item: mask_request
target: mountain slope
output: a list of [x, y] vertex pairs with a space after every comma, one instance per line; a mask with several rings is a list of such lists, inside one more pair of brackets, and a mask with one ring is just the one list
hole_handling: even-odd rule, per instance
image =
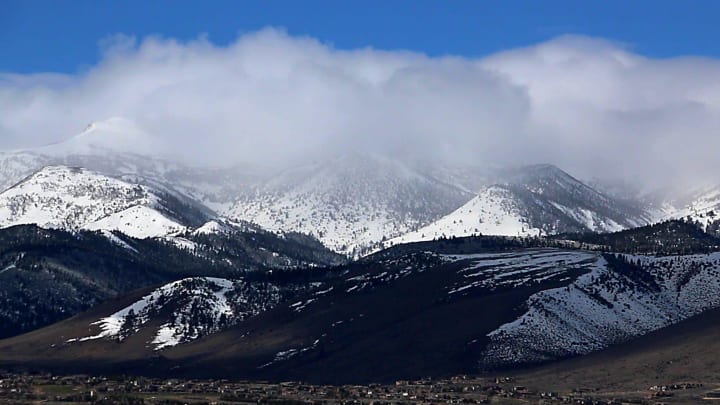
[[478, 195], [460, 208], [429, 225], [387, 242], [386, 246], [395, 244], [449, 237], [468, 236], [478, 234], [487, 234], [517, 236], [547, 235], [568, 232], [601, 232], [614, 231], [646, 224], [651, 218], [650, 214], [637, 207], [618, 201], [591, 188], [556, 167], [549, 165], [538, 165], [516, 170], [505, 171], [502, 175], [504, 182], [491, 186], [482, 188]]
[[704, 230], [717, 236], [720, 235], [720, 188], [716, 187], [712, 187], [695, 193], [689, 198], [689, 202], [678, 208], [671, 210], [666, 216], [666, 218], [677, 219], [681, 219], [695, 223]]
[[698, 253], [710, 253], [720, 250], [720, 238], [705, 231], [695, 223], [684, 220], [671, 220], [645, 226], [611, 233], [594, 234], [590, 233], [556, 235], [553, 239], [574, 241], [581, 244], [594, 245], [608, 251], [636, 254], [659, 255], [682, 255]]
[[161, 240], [135, 240], [120, 234], [81, 232], [73, 234], [57, 230], [47, 230], [31, 226], [18, 226], [0, 230], [0, 257], [1, 263], [0, 275], [0, 336], [10, 336], [52, 323], [88, 309], [108, 299], [137, 289], [187, 276], [201, 275], [226, 276], [236, 274], [237, 270], [223, 263], [216, 263], [178, 248]]
[[[451, 290], [463, 283], [464, 275], [456, 272], [465, 261], [448, 260], [432, 254], [388, 255], [383, 259], [336, 269], [324, 278], [313, 280], [313, 289], [284, 300], [274, 308], [249, 318], [226, 330], [189, 343], [164, 348], [159, 354], [163, 360], [160, 364], [140, 366], [158, 353], [151, 343], [156, 339], [159, 326], [167, 321], [163, 318], [127, 337], [119, 345], [113, 338], [66, 342], [100, 333], [92, 324], [109, 317], [138, 301], [138, 294], [133, 298], [32, 334], [0, 343], [0, 349], [8, 354], [0, 362], [4, 366], [22, 358], [23, 365], [39, 364], [22, 354], [23, 347], [40, 348], [42, 355], [35, 360], [62, 367], [77, 367], [70, 358], [83, 358], [81, 368], [112, 365], [117, 372], [132, 367], [151, 373], [181, 373], [258, 378], [348, 381], [387, 380], [402, 376], [424, 376], [476, 369], [472, 355], [478, 348], [468, 344], [516, 315], [516, 306], [539, 288], [523, 281], [529, 274], [508, 277], [494, 285], [499, 289], [494, 293], [450, 294]], [[561, 255], [533, 274], [544, 277], [547, 285], [557, 285], [564, 274], [553, 269], [552, 263], [565, 257]], [[476, 311], [488, 305], [497, 305], [498, 311]], [[472, 315], [474, 322], [457, 322]], [[509, 287], [518, 282], [522, 284], [511, 292]], [[400, 294], [411, 289], [415, 294]], [[93, 353], [90, 358], [81, 353]]]
[[546, 290], [532, 296], [527, 302], [528, 311], [515, 321], [504, 325], [488, 335], [491, 340], [481, 364], [487, 367], [507, 366], [552, 360], [586, 354], [678, 322], [720, 305], [717, 293], [720, 289], [720, 254], [716, 254], [667, 257], [620, 255], [605, 255], [591, 271], [564, 288]]
[[76, 230], [80, 229], [120, 231], [127, 235], [141, 238], [162, 236], [180, 232], [209, 218], [207, 213], [200, 208], [189, 204], [184, 204], [172, 196], [144, 186], [133, 184], [83, 169], [60, 166], [49, 166], [35, 173], [20, 183], [0, 194], [0, 226], [5, 227], [21, 224], [36, 224], [42, 227]]
[[[76, 166], [169, 194], [181, 200], [191, 199], [219, 214], [238, 220], [254, 222], [267, 229], [311, 234], [336, 251], [356, 257], [387, 245], [387, 240], [397, 238], [393, 244], [441, 237], [479, 234], [527, 235], [590, 231], [613, 231], [646, 224], [653, 220], [654, 214], [639, 205], [604, 195], [551, 165], [538, 165], [516, 169], [491, 169], [478, 166], [445, 166], [429, 162], [403, 162], [376, 155], [350, 153], [283, 170], [241, 166], [221, 168], [195, 167], [179, 163], [157, 152], [152, 136], [131, 121], [119, 117], [91, 124], [84, 132], [59, 143], [31, 150], [0, 154], [0, 186], [10, 186], [41, 167], [49, 165]], [[90, 228], [95, 229], [114, 227], [131, 222], [127, 218], [154, 220], [164, 230], [176, 227], [144, 209], [135, 208]], [[153, 235], [135, 225], [126, 230], [137, 236]]]
[[509, 171], [506, 175], [505, 184], [519, 193], [529, 193], [534, 197], [540, 197], [560, 210], [563, 214], [579, 223], [589, 230], [596, 232], [604, 232], [643, 225], [653, 221], [654, 217], [641, 206], [603, 194], [558, 168], [549, 164], [531, 166]]
[[195, 340], [227, 328], [245, 319], [275, 306], [280, 300], [280, 290], [272, 284], [259, 282], [249, 283], [242, 280], [233, 281], [221, 278], [203, 277], [182, 279], [162, 286], [128, 306], [94, 323], [101, 330], [98, 334], [79, 338], [69, 339], [68, 343], [107, 338], [121, 341], [152, 323], [160, 323], [150, 344], [158, 350]]
[[[626, 389], [646, 394], [648, 387], [690, 382], [706, 383], [708, 392], [717, 379], [720, 369], [716, 354], [720, 348], [720, 330], [717, 326], [720, 321], [720, 309], [713, 309], [702, 314], [622, 344], [585, 356], [574, 358], [519, 372], [515, 375], [519, 384], [525, 384], [531, 388], [562, 390], [570, 390], [580, 387], [602, 387], [613, 390]], [[692, 403], [686, 398], [685, 402], [676, 400], [675, 403]], [[698, 403], [702, 400], [695, 397], [693, 403]]]
[[0, 190], [3, 191], [19, 182], [28, 176], [45, 166], [49, 165], [50, 161], [48, 157], [30, 152], [0, 152]]
[[537, 235], [541, 233], [540, 229], [531, 227], [527, 218], [523, 216], [521, 205], [510, 190], [497, 186], [492, 186], [480, 191], [482, 192], [464, 205], [453, 212], [426, 226], [397, 238], [392, 239], [385, 244], [389, 246], [404, 243], [450, 237], [459, 237], [483, 234], [498, 235], [520, 236]]
[[169, 238], [134, 239], [120, 233], [77, 231], [72, 233], [61, 230], [44, 229], [28, 225], [0, 229], [0, 337], [7, 337], [45, 326], [86, 310], [104, 301], [135, 290], [188, 277], [211, 277], [236, 278], [253, 273], [263, 274], [269, 269], [276, 271], [296, 268], [299, 275], [321, 266], [342, 263], [342, 257], [327, 250], [317, 241], [301, 235], [278, 235], [253, 227], [232, 227], [226, 232], [194, 235], [190, 232]]
[[[176, 345], [159, 348], [153, 343], [172, 316], [151, 310], [139, 329], [128, 328], [129, 333], [118, 345], [116, 335], [81, 341], [100, 334], [104, 320], [123, 314], [149, 292], [31, 334], [0, 342], [0, 348], [6, 355], [0, 365], [10, 367], [35, 367], [78, 372], [113, 370], [163, 375], [250, 378], [328, 382], [367, 382], [474, 373], [487, 369], [524, 366], [584, 354], [627, 341], [720, 306], [720, 257], [717, 253], [674, 256], [610, 254], [592, 251], [536, 247], [553, 241], [530, 238], [475, 237], [397, 246], [350, 264], [323, 271], [300, 274], [291, 272], [280, 278], [244, 279], [248, 283], [270, 283], [289, 294], [224, 330], [217, 328], [216, 315], [203, 318], [212, 320], [202, 329], [218, 331], [195, 340], [183, 325]], [[199, 297], [213, 308], [225, 308], [221, 302], [201, 288]]]
[[63, 141], [35, 149], [37, 153], [50, 156], [63, 157], [73, 155], [93, 155], [98, 156], [116, 153], [149, 154], [162, 150], [159, 144], [150, 133], [146, 132], [131, 120], [121, 117], [112, 117], [105, 120], [90, 123], [82, 132]]
[[217, 211], [223, 211], [230, 207], [242, 190], [261, 178], [259, 171], [248, 166], [224, 167], [207, 167], [193, 166], [177, 162], [170, 156], [164, 156], [153, 137], [133, 122], [124, 118], [116, 117], [90, 124], [84, 131], [55, 144], [24, 150], [0, 152], [0, 191], [8, 188], [46, 166], [62, 166], [81, 167], [113, 177], [155, 188], [170, 187]]
[[238, 201], [225, 215], [254, 222], [267, 229], [293, 231], [312, 234], [333, 250], [348, 254], [360, 254], [386, 238], [401, 234], [430, 222], [455, 209], [472, 197], [468, 192], [421, 174], [405, 165], [379, 156], [350, 154], [314, 164], [285, 171], [240, 197]]

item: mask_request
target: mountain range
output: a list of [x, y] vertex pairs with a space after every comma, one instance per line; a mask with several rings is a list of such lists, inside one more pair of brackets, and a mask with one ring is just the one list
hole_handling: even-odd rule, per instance
[[[165, 375], [307, 380], [337, 383], [415, 378], [531, 366], [589, 354], [667, 328], [720, 307], [720, 188], [706, 188], [661, 202], [604, 192], [550, 164], [504, 168], [405, 161], [374, 154], [350, 153], [264, 170], [252, 166], [197, 167], [157, 153], [151, 137], [128, 120], [116, 118], [90, 125], [79, 135], [46, 147], [0, 153], [0, 339], [0, 367], [52, 369], [67, 372], [132, 372]], [[131, 151], [122, 147], [131, 141], [137, 144]]]
[[[81, 197], [99, 200], [91, 205], [101, 210], [92, 214], [100, 224], [67, 223], [68, 230], [87, 225], [110, 230], [129, 223], [117, 216], [153, 216], [158, 225], [175, 229], [196, 225], [199, 218], [222, 217], [253, 223], [271, 231], [288, 231], [310, 234], [335, 252], [357, 257], [396, 243], [475, 234], [525, 235], [613, 231], [643, 225], [667, 218], [692, 216], [712, 228], [714, 210], [720, 203], [717, 190], [706, 190], [681, 207], [660, 210], [641, 202], [617, 197], [593, 188], [556, 167], [548, 164], [507, 169], [441, 165], [424, 162], [406, 162], [370, 154], [346, 154], [284, 168], [262, 170], [252, 166], [200, 167], [179, 163], [159, 154], [137, 154], [138, 147], [129, 152], [118, 146], [137, 138], [150, 138], [128, 120], [115, 118], [90, 125], [80, 134], [63, 142], [35, 149], [0, 153], [0, 187], [4, 188], [4, 200], [15, 208], [0, 215], [0, 224], [37, 223], [49, 225], [60, 218], [32, 218], [33, 209], [42, 210], [42, 199], [59, 203], [56, 210], [69, 210], [75, 213], [42, 214], [65, 216], [77, 214], [79, 207], [74, 199], [82, 194], [79, 190], [64, 190], [72, 184], [79, 189], [85, 184], [108, 188], [107, 193], [115, 193], [111, 188], [140, 186], [146, 201], [124, 202], [125, 214], [111, 207], [106, 197], [88, 194]], [[168, 204], [184, 204], [193, 212], [194, 222], [176, 218], [159, 207]], [[124, 229], [136, 235], [159, 236], [157, 231]], [[83, 168], [83, 175], [70, 171], [72, 167]], [[109, 184], [122, 180], [126, 185]]]
[[399, 245], [354, 262], [307, 271], [279, 270], [271, 272], [219, 273], [189, 277], [143, 289], [109, 300], [80, 315], [18, 337], [0, 341], [3, 356], [0, 367], [43, 369], [66, 372], [129, 372], [140, 369], [151, 375], [218, 378], [227, 377], [340, 383], [390, 381], [399, 379], [454, 375], [543, 364], [594, 352], [679, 323], [720, 306], [716, 293], [720, 285], [720, 239], [709, 236], [693, 252], [679, 255], [665, 242], [681, 235], [692, 239], [695, 226], [682, 222], [670, 222], [629, 232], [636, 238], [648, 237], [653, 253], [624, 253], [632, 247], [623, 243], [628, 234], [611, 234], [607, 242], [616, 246], [611, 254], [603, 250], [566, 248], [567, 239], [525, 238], [481, 236]]

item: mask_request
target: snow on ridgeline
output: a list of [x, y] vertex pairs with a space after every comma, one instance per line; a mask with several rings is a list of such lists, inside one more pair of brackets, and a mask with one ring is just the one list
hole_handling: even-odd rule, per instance
[[13, 152], [3, 152], [0, 152], [0, 191], [4, 191], [49, 163], [49, 158], [34, 153], [17, 151]]
[[497, 186], [492, 186], [485, 189], [478, 195], [457, 210], [442, 218], [420, 229], [390, 240], [385, 245], [389, 246], [405, 243], [432, 240], [444, 237], [461, 237], [482, 234], [516, 236], [539, 236], [540, 230], [531, 226], [521, 212], [518, 203], [509, 191]]
[[[258, 233], [262, 229], [255, 225], [244, 223], [226, 218], [216, 218], [209, 221], [192, 231], [193, 235], [227, 234], [230, 234], [238, 232]], [[276, 233], [280, 235], [281, 231]]]
[[137, 205], [122, 211], [111, 214], [97, 221], [85, 225], [82, 229], [91, 230], [116, 230], [121, 232], [126, 235], [140, 239], [150, 238], [179, 233], [185, 231], [186, 227], [168, 218], [156, 210], [147, 206]]
[[609, 254], [587, 251], [541, 248], [507, 252], [473, 254], [439, 255], [443, 261], [465, 263], [457, 272], [462, 275], [461, 281], [448, 286], [447, 295], [454, 298], [484, 290], [535, 285], [539, 282], [551, 281], [564, 287], [546, 289], [532, 295], [518, 308], [523, 308], [523, 314], [489, 333], [490, 343], [478, 360], [483, 368], [502, 367], [561, 359], [570, 356], [587, 354], [676, 323], [710, 309], [720, 307], [720, 252], [680, 256], [660, 256]]
[[516, 320], [502, 326], [489, 334], [491, 341], [480, 363], [486, 366], [508, 365], [539, 362], [589, 353], [678, 322], [720, 305], [720, 253], [702, 255], [662, 257], [623, 255], [620, 261], [612, 257], [597, 256], [590, 272], [583, 275], [566, 287], [546, 290], [533, 295], [527, 302], [527, 311]]
[[145, 131], [132, 120], [122, 117], [111, 117], [104, 120], [94, 122], [90, 124], [81, 132], [63, 141], [32, 150], [32, 152], [50, 156], [87, 155], [103, 155], [120, 152], [142, 154], [163, 150], [158, 140], [151, 134]]
[[108, 338], [122, 341], [145, 327], [155, 327], [154, 338], [150, 343], [157, 350], [189, 342], [222, 330], [243, 320], [273, 307], [280, 302], [279, 288], [269, 283], [250, 283], [240, 280], [231, 281], [226, 279], [207, 277], [197, 277], [176, 281], [163, 286], [130, 305], [114, 313], [91, 324], [100, 328], [100, 333], [86, 337], [70, 339], [68, 343], [87, 341]]
[[695, 196], [693, 200], [683, 207], [670, 212], [664, 219], [683, 219], [690, 218], [692, 221], [697, 222], [705, 229], [711, 232], [717, 232], [720, 228], [718, 224], [720, 221], [720, 187], [716, 187], [705, 191]]
[[647, 224], [652, 219], [650, 213], [631, 204], [616, 200], [593, 189], [552, 165], [536, 165], [509, 172], [501, 183], [482, 188], [474, 198], [453, 212], [424, 227], [385, 242], [385, 247], [397, 244], [431, 240], [446, 237], [458, 237], [475, 235], [532, 236], [573, 232], [611, 232]]
[[234, 206], [222, 214], [231, 218], [244, 219], [272, 231], [296, 232], [313, 235], [329, 248], [339, 253], [354, 256], [362, 255], [386, 238], [401, 235], [446, 215], [472, 198], [472, 193], [436, 179], [398, 161], [371, 154], [347, 154], [318, 162], [288, 169], [270, 178], [239, 196]]
[[246, 188], [250, 182], [259, 181], [266, 169], [246, 165], [228, 166], [197, 166], [178, 161], [176, 156], [166, 155], [159, 138], [132, 120], [120, 117], [114, 117], [92, 123], [82, 131], [59, 142], [44, 146], [20, 150], [0, 151], [0, 191], [7, 189], [33, 173], [47, 166], [59, 165], [85, 168], [133, 183], [146, 184], [155, 189], [163, 190], [163, 185], [190, 197], [217, 212], [224, 212], [233, 204], [242, 189]]
[[[30, 150], [0, 153], [0, 188], [11, 186], [46, 165], [80, 166], [136, 184], [144, 184], [154, 191], [172, 189], [225, 217], [249, 221], [274, 232], [297, 232], [313, 235], [331, 250], [353, 256], [361, 256], [380, 247], [386, 239], [396, 238], [395, 243], [433, 238], [427, 235], [463, 236], [474, 232], [517, 236], [535, 234], [540, 229], [545, 233], [585, 230], [615, 230], [646, 222], [642, 214], [604, 196], [551, 165], [538, 165], [511, 172], [470, 166], [452, 167], [398, 161], [385, 157], [359, 153], [336, 156], [276, 172], [265, 168], [242, 166], [222, 168], [187, 166], [160, 154], [163, 149], [154, 146], [153, 136], [130, 120], [117, 117], [91, 124], [85, 131], [56, 144]], [[176, 231], [176, 227], [144, 208], [119, 214], [95, 225], [90, 229], [125, 229], [135, 237], [162, 236]], [[135, 220], [155, 225], [160, 229], [137, 229], [127, 224]], [[487, 195], [474, 202], [475, 193], [491, 184], [496, 184]], [[491, 196], [499, 206], [484, 205]], [[131, 207], [126, 206], [106, 214], [115, 214]], [[48, 227], [63, 219], [50, 218]], [[474, 216], [482, 208], [487, 209], [483, 216]], [[503, 202], [496, 198], [502, 193], [506, 195]], [[179, 219], [180, 225], [190, 225]]]
[[163, 200], [148, 187], [127, 182], [84, 169], [61, 166], [49, 166], [35, 173], [20, 183], [0, 194], [0, 227], [8, 227], [21, 224], [35, 224], [41, 227], [74, 230], [78, 229], [119, 231], [131, 237], [142, 238], [163, 236], [185, 230], [185, 226], [161, 213]]
[[472, 288], [478, 288], [495, 289], [499, 287], [516, 287], [553, 279], [562, 280], [569, 280], [573, 277], [568, 276], [568, 270], [589, 270], [594, 263], [596, 256], [592, 253], [573, 251], [565, 251], [552, 248], [548, 249], [526, 249], [520, 252], [504, 253], [492, 253], [457, 255], [441, 255], [442, 260], [454, 262], [461, 260], [469, 260], [469, 265], [458, 271], [463, 275], [464, 283], [455, 286], [447, 293], [451, 295], [461, 293]]

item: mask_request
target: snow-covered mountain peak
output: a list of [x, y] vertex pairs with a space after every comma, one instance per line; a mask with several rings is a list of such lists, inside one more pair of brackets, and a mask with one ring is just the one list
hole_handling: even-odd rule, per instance
[[193, 231], [193, 234], [200, 235], [216, 234], [220, 234], [229, 232], [233, 229], [226, 224], [217, 220], [211, 220], [201, 226]]
[[[0, 189], [8, 188], [40, 168], [49, 165], [82, 166], [131, 184], [141, 185], [207, 207], [215, 213], [241, 223], [249, 222], [274, 232], [298, 232], [312, 235], [337, 252], [353, 255], [363, 254], [378, 247], [382, 242], [420, 229], [448, 215], [468, 203], [462, 224], [467, 224], [469, 208], [474, 214], [480, 212], [479, 200], [489, 203], [483, 209], [488, 216], [471, 222], [483, 222], [480, 233], [535, 234], [537, 228], [547, 232], [616, 230], [650, 222], [657, 217], [638, 206], [605, 195], [550, 164], [535, 165], [510, 170], [477, 166], [443, 166], [433, 162], [400, 161], [382, 155], [353, 152], [324, 158], [278, 171], [267, 170], [259, 172], [247, 167], [220, 169], [193, 167], [156, 156], [122, 152], [125, 145], [143, 146], [151, 137], [133, 122], [122, 118], [114, 118], [91, 124], [86, 130], [62, 143], [31, 151], [0, 154]], [[156, 223], [160, 218], [142, 208], [134, 208], [118, 217], [106, 220], [126, 224], [129, 218], [154, 218]], [[444, 226], [442, 233], [458, 236], [475, 230], [475, 226], [452, 230]], [[205, 222], [195, 221], [189, 226], [194, 229]], [[221, 231], [221, 227], [207, 228], [201, 231]], [[502, 206], [508, 217], [499, 218]], [[485, 194], [476, 201], [470, 201], [480, 194]], [[149, 235], [141, 232], [134, 235]], [[497, 223], [502, 225], [485, 227]]]
[[507, 171], [498, 183], [481, 189], [477, 196], [455, 211], [430, 224], [415, 231], [389, 241], [388, 245], [456, 236], [467, 236], [479, 234], [487, 234], [511, 236], [528, 236], [569, 232], [600, 232], [615, 231], [648, 223], [652, 215], [640, 208], [607, 196], [591, 188], [553, 165], [538, 165]]
[[525, 215], [522, 203], [512, 191], [500, 185], [494, 185], [486, 188], [467, 203], [453, 212], [426, 226], [397, 238], [391, 239], [384, 246], [443, 238], [468, 236], [481, 234], [517, 236], [536, 236], [542, 232], [539, 228], [533, 226]]
[[538, 164], [505, 171], [501, 177], [503, 184], [514, 186], [519, 186], [534, 192], [542, 194], [546, 192], [552, 192], [558, 189], [569, 191], [575, 194], [580, 193], [588, 193], [600, 195], [597, 191], [554, 165], [550, 164]]
[[[120, 117], [112, 117], [107, 120], [92, 122], [80, 133], [65, 141], [82, 142], [116, 142], [124, 137], [130, 138], [139, 133], [143, 132], [134, 122], [128, 119]], [[112, 140], [108, 139], [98, 139], [101, 138], [117, 138]]]
[[131, 183], [84, 169], [64, 166], [48, 166], [33, 174], [18, 184], [0, 194], [0, 226], [5, 227], [22, 224], [33, 224], [48, 228], [103, 230], [118, 230], [130, 236], [141, 238], [161, 236], [186, 230], [186, 226], [177, 219], [183, 216], [174, 208], [170, 197], [145, 186]]
[[234, 221], [226, 218], [214, 218], [192, 231], [193, 235], [229, 234], [237, 232], [256, 232], [262, 229], [252, 224]]
[[293, 231], [314, 235], [326, 245], [335, 251], [350, 254], [358, 254], [387, 238], [397, 236], [428, 223], [454, 210], [473, 197], [470, 193], [412, 169], [403, 163], [376, 155], [356, 154], [347, 154], [281, 172], [240, 197], [238, 201], [225, 215], [233, 218], [254, 222], [267, 229], [278, 231]]
[[113, 117], [106, 120], [94, 122], [88, 125], [82, 132], [63, 141], [32, 150], [34, 152], [52, 156], [89, 155], [113, 153], [120, 153], [153, 154], [160, 150], [158, 140], [131, 120], [120, 117]]

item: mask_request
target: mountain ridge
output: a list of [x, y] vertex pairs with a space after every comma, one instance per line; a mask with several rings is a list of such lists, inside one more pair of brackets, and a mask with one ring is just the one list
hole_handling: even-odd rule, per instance
[[[193, 167], [156, 155], [138, 155], [109, 143], [101, 148], [90, 147], [95, 139], [139, 136], [148, 135], [129, 120], [112, 119], [92, 124], [85, 132], [51, 147], [55, 151], [44, 156], [42, 148], [0, 155], [0, 186], [9, 187], [43, 167], [51, 165], [80, 166], [114, 178], [168, 192], [178, 199], [207, 208], [206, 217], [215, 215], [255, 223], [267, 229], [311, 234], [336, 251], [356, 258], [388, 245], [444, 236], [466, 236], [475, 233], [513, 235], [527, 235], [590, 231], [604, 232], [630, 228], [656, 222], [660, 212], [655, 206], [611, 196], [595, 189], [551, 164], [539, 164], [516, 168], [485, 168], [481, 165], [445, 165], [428, 162], [405, 162], [379, 155], [352, 153], [320, 159], [288, 168], [279, 167], [263, 171], [247, 166], [220, 168]], [[706, 217], [712, 208], [699, 213], [664, 207], [667, 216], [674, 218], [690, 215], [713, 230], [720, 227], [720, 221]], [[137, 218], [137, 222], [163, 220], [152, 213], [131, 211], [118, 218], [110, 219], [96, 228], [106, 228], [127, 223], [128, 218]], [[141, 236], [141, 231], [132, 226], [127, 230]], [[695, 199], [697, 207], [705, 197], [700, 196]]]
[[508, 170], [500, 182], [481, 189], [477, 196], [455, 211], [424, 227], [389, 241], [385, 245], [449, 237], [470, 236], [476, 234], [487, 234], [513, 236], [525, 236], [546, 235], [573, 232], [607, 232], [644, 225], [651, 221], [651, 215], [640, 208], [621, 203], [595, 190], [553, 165], [543, 164]]
[[35, 224], [45, 227], [54, 228], [120, 231], [127, 235], [144, 238], [149, 237], [159, 237], [181, 232], [189, 226], [196, 225], [209, 219], [206, 213], [190, 204], [184, 205], [167, 194], [161, 193], [148, 187], [130, 183], [83, 169], [60, 166], [46, 166], [0, 194], [0, 226], [5, 227], [22, 224]]
[[[14, 360], [43, 367], [79, 370], [87, 366], [99, 372], [110, 363], [115, 370], [138, 369], [153, 375], [254, 378], [275, 380], [298, 379], [315, 382], [374, 382], [430, 376], [445, 376], [521, 367], [582, 355], [627, 341], [720, 306], [714, 291], [720, 288], [720, 260], [718, 253], [672, 256], [632, 255], [562, 248], [537, 247], [532, 240], [503, 240], [495, 236], [424, 242], [413, 249], [401, 245], [327, 272], [318, 272], [302, 290], [291, 285], [307, 276], [296, 272], [293, 277], [271, 281], [290, 295], [240, 322], [209, 335], [175, 334], [177, 344], [158, 347], [157, 337], [169, 321], [160, 310], [149, 311], [161, 317], [141, 321], [137, 330], [130, 325], [120, 344], [110, 335], [88, 340], [99, 332], [92, 325], [121, 313], [141, 301], [139, 294], [90, 317], [82, 316], [20, 338], [0, 342], [0, 346], [9, 355], [1, 365], [12, 366]], [[71, 358], [87, 352], [95, 353], [91, 365], [67, 363]], [[42, 346], [43, 358], [29, 361], [23, 348]], [[218, 317], [203, 318], [201, 310], [191, 323], [201, 325], [204, 319], [213, 320], [202, 330], [215, 330]], [[212, 305], [214, 293], [199, 292], [197, 297]], [[270, 281], [268, 273], [263, 278], [245, 280], [261, 286]], [[183, 301], [185, 291], [174, 297], [168, 296], [164, 303]], [[180, 330], [189, 331], [188, 323], [179, 322]], [[165, 360], [158, 364], [154, 352]]]

